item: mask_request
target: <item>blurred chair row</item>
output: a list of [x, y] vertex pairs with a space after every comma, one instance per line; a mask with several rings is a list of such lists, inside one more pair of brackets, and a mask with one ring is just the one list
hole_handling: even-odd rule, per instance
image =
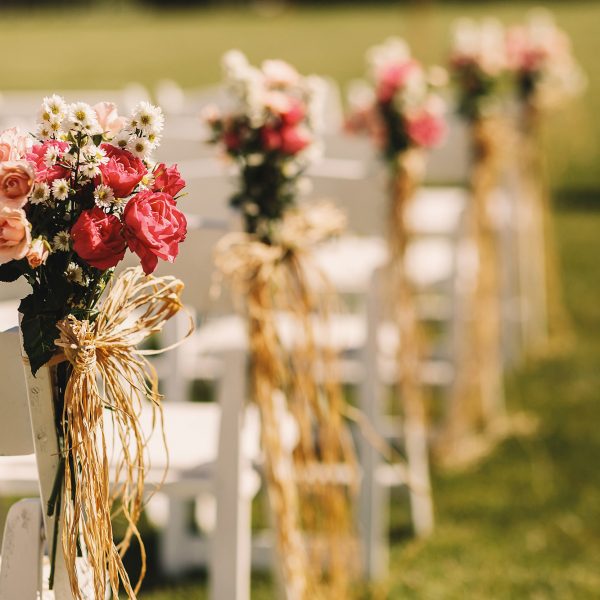
[[[177, 274], [186, 284], [184, 300], [195, 313], [199, 328], [187, 342], [157, 361], [165, 403], [165, 422], [171, 469], [165, 485], [148, 503], [147, 514], [161, 532], [161, 564], [166, 575], [176, 575], [199, 565], [210, 566], [213, 599], [248, 599], [251, 563], [263, 567], [272, 564], [270, 533], [252, 535], [251, 504], [261, 486], [258, 414], [247, 403], [246, 335], [243, 320], [233, 314], [231, 301], [224, 293], [218, 302], [208, 295], [213, 272], [212, 252], [216, 242], [234, 223], [227, 202], [232, 189], [231, 168], [202, 143], [203, 129], [198, 115], [204, 105], [226, 103], [226, 96], [218, 87], [185, 93], [171, 82], [163, 82], [154, 94], [168, 116], [158, 159], [177, 163], [188, 184], [188, 194], [179, 202], [189, 218], [189, 235], [175, 264], [162, 264], [158, 274]], [[333, 341], [339, 352], [343, 383], [355, 388], [358, 407], [380, 435], [404, 453], [407, 466], [389, 465], [358, 431], [356, 436], [362, 476], [358, 524], [366, 576], [379, 577], [387, 571], [387, 537], [390, 488], [412, 482], [409, 491], [415, 533], [428, 534], [434, 525], [430, 493], [427, 431], [408, 436], [399, 413], [390, 414], [387, 390], [397, 384], [396, 356], [399, 340], [392, 325], [381, 291], [381, 271], [388, 259], [384, 238], [387, 202], [384, 175], [369, 141], [346, 136], [342, 130], [343, 114], [339, 93], [333, 82], [326, 82], [324, 158], [309, 170], [314, 189], [306, 198], [331, 199], [348, 213], [350, 234], [317, 248], [317, 260], [352, 310], [334, 315], [331, 323], [317, 323], [321, 339]], [[427, 185], [418, 192], [408, 221], [413, 237], [405, 265], [418, 291], [419, 314], [437, 332], [421, 370], [425, 385], [438, 390], [437, 424], [442, 423], [455, 373], [456, 346], [466, 317], [464, 299], [473, 281], [478, 259], [465, 235], [465, 220], [469, 205], [466, 187], [469, 165], [467, 135], [461, 123], [454, 119], [446, 145], [432, 153], [428, 164]], [[524, 224], [516, 215], [519, 204], [513, 177], [508, 173], [496, 197], [495, 219], [503, 255], [502, 307], [506, 318], [503, 339], [507, 364], [517, 359], [522, 326], [527, 308], [519, 294], [520, 261], [518, 255]], [[20, 355], [18, 336], [11, 330], [0, 337], [1, 366], [11, 383], [2, 392], [0, 427], [7, 427], [0, 454], [27, 454], [33, 450], [28, 432], [24, 382], [16, 370]], [[33, 457], [7, 458], [0, 462], [0, 494], [8, 496], [36, 494], [40, 464], [46, 464], [38, 451], [38, 469]], [[39, 557], [41, 518], [38, 505], [27, 502], [12, 509], [6, 529], [0, 580], [0, 599], [4, 585], [26, 565], [7, 566], [7, 556], [13, 555], [11, 537], [27, 510], [36, 518], [29, 535]], [[41, 93], [3, 94], [0, 117], [7, 126], [19, 118], [29, 127], [40, 101]], [[123, 112], [148, 95], [144, 89], [134, 86], [120, 92], [67, 92], [66, 98], [89, 101], [116, 100]], [[218, 390], [213, 403], [189, 402], [194, 382], [199, 380], [213, 382]], [[148, 480], [158, 483], [164, 463], [156, 446], [149, 447], [153, 467]], [[164, 332], [162, 343], [167, 346], [180, 335], [186, 323], [175, 318]], [[294, 344], [295, 328], [288, 315], [279, 315], [280, 332], [288, 344]], [[297, 436], [291, 417], [282, 420], [282, 435], [291, 453]], [[22, 298], [26, 289], [18, 284], [0, 285], [0, 299]], [[17, 325], [14, 301], [1, 312], [3, 330]]]

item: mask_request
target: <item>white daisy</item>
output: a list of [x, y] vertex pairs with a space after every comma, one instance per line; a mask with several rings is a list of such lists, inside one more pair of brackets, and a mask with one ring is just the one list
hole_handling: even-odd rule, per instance
[[44, 164], [49, 168], [55, 165], [58, 160], [60, 151], [56, 146], [50, 146], [44, 155]]
[[127, 148], [131, 153], [140, 158], [144, 158], [151, 150], [151, 147], [147, 140], [144, 138], [134, 136], [128, 141]]
[[113, 190], [108, 185], [100, 184], [95, 188], [94, 193], [94, 197], [96, 205], [101, 208], [108, 208], [114, 203], [115, 199]]
[[82, 152], [83, 161], [92, 163], [97, 164], [105, 164], [108, 160], [105, 150], [92, 144], [84, 148]]
[[64, 230], [59, 232], [53, 237], [52, 244], [54, 250], [59, 251], [64, 251], [66, 252], [70, 250], [71, 239], [70, 235], [68, 231]]
[[147, 102], [143, 101], [136, 106], [131, 117], [131, 124], [147, 135], [152, 133], [157, 134], [161, 132], [164, 126], [164, 117], [161, 108], [153, 105]]
[[43, 182], [35, 183], [29, 199], [30, 203], [35, 205], [40, 204], [44, 202], [49, 199], [50, 193], [50, 188], [47, 183]]
[[98, 164], [91, 162], [81, 164], [80, 169], [80, 174], [85, 177], [89, 179], [93, 179], [100, 174], [100, 170]]
[[70, 128], [87, 133], [92, 134], [99, 133], [100, 129], [95, 111], [86, 103], [82, 102], [77, 102], [70, 106], [68, 121]]
[[53, 138], [54, 134], [48, 123], [40, 123], [36, 133], [37, 137], [44, 141], [48, 140]]
[[81, 267], [75, 263], [71, 261], [68, 265], [65, 271], [65, 276], [68, 281], [76, 283], [80, 285], [84, 285], [85, 283], [83, 275], [83, 271]]
[[44, 97], [42, 107], [42, 112], [46, 112], [53, 116], [53, 118], [61, 120], [65, 117], [67, 110], [67, 105], [64, 99], [56, 94], [49, 97]]
[[122, 149], [126, 149], [131, 137], [131, 133], [128, 129], [123, 129], [116, 135], [115, 135], [111, 141], [112, 144]]
[[68, 180], [60, 178], [62, 179], [56, 179], [52, 184], [52, 192], [55, 199], [60, 200], [67, 200], [70, 190]]

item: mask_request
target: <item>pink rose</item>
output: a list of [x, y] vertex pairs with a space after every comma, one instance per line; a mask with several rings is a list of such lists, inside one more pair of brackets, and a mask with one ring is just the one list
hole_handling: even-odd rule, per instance
[[182, 212], [177, 209], [174, 199], [168, 194], [161, 192], [142, 191], [134, 196], [126, 205], [123, 216], [124, 228], [124, 234], [130, 249], [140, 257], [143, 269], [146, 274], [152, 273], [156, 268], [159, 258], [171, 262], [177, 257], [180, 243], [184, 241], [187, 233], [187, 222]]
[[119, 117], [116, 105], [111, 102], [99, 102], [93, 106], [98, 122], [104, 133], [108, 133], [112, 137], [121, 131], [126, 126], [126, 119], [123, 117]]
[[31, 244], [26, 257], [31, 268], [36, 268], [45, 263], [49, 254], [49, 246], [47, 242], [41, 238], [36, 238]]
[[77, 221], [73, 226], [71, 230], [74, 251], [88, 264], [100, 270], [106, 270], [115, 266], [123, 259], [126, 249], [126, 243], [122, 232], [123, 228], [121, 222], [115, 215], [107, 214], [98, 206], [81, 213]]
[[420, 113], [408, 119], [407, 120], [407, 134], [415, 144], [424, 147], [432, 147], [438, 145], [442, 140], [446, 132], [446, 128], [444, 120], [440, 115], [430, 111], [425, 110]]
[[390, 64], [379, 74], [376, 94], [379, 101], [383, 103], [390, 102], [397, 90], [403, 88], [406, 84], [408, 80], [419, 68], [418, 63], [412, 59], [401, 63]]
[[29, 143], [29, 137], [20, 134], [19, 129], [14, 127], [10, 129], [5, 130], [0, 133], [0, 161], [17, 160], [24, 158], [27, 152]]
[[129, 196], [147, 173], [147, 169], [141, 160], [128, 151], [105, 143], [100, 146], [105, 151], [109, 161], [100, 165], [101, 177], [102, 183], [112, 188], [116, 197], [123, 198]]
[[153, 191], [159, 191], [164, 192], [174, 197], [185, 187], [186, 183], [182, 178], [176, 164], [168, 167], [163, 163], [159, 163], [155, 168], [153, 172], [155, 180], [153, 188]]
[[6, 206], [12, 208], [23, 208], [33, 187], [35, 176], [34, 170], [28, 162], [24, 161], [7, 161], [0, 163], [0, 206]]
[[295, 125], [301, 122], [305, 117], [305, 110], [303, 105], [300, 101], [296, 99], [292, 99], [287, 110], [281, 113], [280, 114], [282, 121], [287, 125]]
[[310, 134], [306, 129], [299, 127], [289, 127], [285, 126], [280, 129], [281, 141], [281, 151], [285, 154], [292, 155], [296, 154], [305, 148], [310, 144], [311, 140]]
[[35, 144], [25, 156], [34, 166], [36, 175], [35, 178], [37, 182], [51, 183], [57, 179], [69, 177], [69, 171], [66, 167], [56, 164], [48, 168], [45, 163], [45, 155], [49, 148], [57, 148], [60, 152], [64, 152], [69, 148], [69, 144], [65, 142], [53, 140], [49, 140], [41, 144]]
[[0, 210], [0, 265], [15, 260], [19, 260], [23, 258], [27, 255], [31, 242], [30, 225], [23, 210], [18, 208], [12, 208], [4, 206]]

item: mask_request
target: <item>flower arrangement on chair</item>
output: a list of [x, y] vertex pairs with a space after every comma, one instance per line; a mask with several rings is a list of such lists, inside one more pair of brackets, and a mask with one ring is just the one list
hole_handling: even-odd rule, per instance
[[[316, 107], [319, 101], [319, 79], [301, 76], [290, 64], [276, 60], [265, 61], [260, 68], [250, 65], [243, 54], [231, 50], [223, 59], [225, 81], [233, 107], [225, 115], [210, 107], [204, 114], [212, 132], [211, 143], [218, 144], [239, 168], [239, 189], [230, 202], [243, 215], [246, 232], [226, 235], [217, 248], [217, 264], [244, 301], [248, 323], [252, 397], [260, 409], [268, 491], [275, 514], [275, 527], [286, 598], [348, 597], [353, 553], [351, 514], [347, 488], [356, 484], [354, 454], [343, 416], [344, 401], [336, 371], [336, 353], [325, 340], [320, 341], [314, 326], [326, 326], [333, 294], [311, 258], [311, 246], [342, 231], [346, 219], [329, 204], [300, 209], [296, 203], [304, 172], [319, 150]], [[281, 390], [299, 425], [300, 439], [291, 462], [283, 450], [278, 427], [278, 409], [274, 398]], [[290, 314], [294, 325], [295, 338], [290, 347], [281, 339], [277, 315]], [[353, 474], [343, 482], [335, 478], [341, 466]], [[305, 536], [316, 537], [306, 544]]]
[[471, 197], [468, 226], [468, 233], [477, 252], [478, 262], [475, 280], [469, 299], [469, 317], [458, 361], [459, 365], [447, 426], [440, 446], [446, 454], [460, 460], [461, 446], [471, 453], [469, 440], [478, 440], [473, 446], [479, 452], [488, 445], [487, 438], [501, 428], [504, 413], [501, 348], [499, 256], [495, 229], [491, 217], [492, 211], [490, 207], [503, 170], [505, 157], [503, 151], [510, 143], [510, 131], [505, 115], [509, 76], [504, 27], [494, 19], [485, 19], [479, 22], [461, 18], [455, 25], [449, 59], [449, 69], [457, 100], [457, 111], [469, 124], [471, 151], [470, 185]]
[[535, 230], [531, 236], [531, 246], [534, 250], [529, 256], [532, 291], [529, 295], [532, 306], [530, 324], [528, 328], [528, 350], [533, 353], [559, 347], [568, 341], [570, 330], [569, 319], [562, 299], [560, 279], [553, 233], [547, 178], [542, 158], [542, 133], [544, 119], [572, 99], [580, 95], [586, 86], [586, 79], [573, 54], [571, 42], [567, 34], [556, 25], [550, 13], [542, 9], [533, 10], [525, 23], [509, 27], [506, 36], [507, 59], [519, 105], [519, 132], [521, 136], [517, 158], [517, 166], [525, 192], [524, 196], [530, 200], [529, 209]]
[[[0, 133], [0, 281], [13, 281], [23, 276], [32, 290], [20, 303], [22, 341], [32, 376], [49, 367], [54, 390], [53, 398], [60, 458], [48, 515], [58, 517], [52, 551], [56, 554], [58, 529], [62, 529], [62, 544], [74, 598], [81, 598], [75, 564], [80, 542], [87, 546], [86, 555], [93, 574], [95, 598], [103, 598], [108, 584], [116, 598], [121, 583], [131, 599], [136, 595], [120, 559], [134, 536], [141, 542], [136, 526], [142, 507], [145, 443], [136, 418], [146, 397], [157, 408], [161, 407], [154, 373], [136, 346], [148, 336], [160, 330], [165, 321], [181, 308], [180, 296], [183, 285], [173, 277], [152, 278], [159, 259], [173, 261], [186, 235], [186, 220], [176, 201], [185, 184], [176, 167], [153, 163], [150, 155], [160, 141], [164, 118], [160, 109], [142, 101], [127, 118], [118, 116], [116, 106], [105, 101], [93, 107], [81, 102], [69, 104], [56, 95], [43, 99], [33, 140], [13, 129]], [[115, 471], [119, 478], [112, 492], [105, 474], [108, 462], [102, 422], [104, 408], [111, 410], [117, 436], [126, 448]], [[117, 504], [127, 523], [126, 534], [117, 548], [112, 540], [111, 509]], [[144, 273], [139, 268], [126, 270], [113, 282], [115, 269], [129, 249], [139, 257]]]
[[[428, 72], [411, 54], [408, 45], [400, 38], [394, 37], [368, 50], [367, 57], [371, 84], [355, 84], [350, 96], [351, 112], [346, 125], [350, 131], [366, 131], [370, 133], [389, 167], [389, 186], [390, 194], [388, 243], [390, 251], [389, 278], [393, 312], [401, 341], [398, 353], [399, 390], [405, 417], [406, 447], [409, 458], [417, 448], [422, 448], [426, 430], [426, 410], [421, 381], [420, 367], [423, 356], [423, 344], [413, 288], [406, 274], [405, 261], [410, 234], [407, 218], [408, 209], [423, 176], [427, 151], [442, 142], [446, 131], [445, 113], [446, 105], [438, 90], [448, 81], [445, 70], [436, 66]], [[425, 490], [430, 502], [430, 485], [428, 472], [420, 473], [418, 485]], [[429, 527], [433, 525], [433, 511], [430, 503]]]

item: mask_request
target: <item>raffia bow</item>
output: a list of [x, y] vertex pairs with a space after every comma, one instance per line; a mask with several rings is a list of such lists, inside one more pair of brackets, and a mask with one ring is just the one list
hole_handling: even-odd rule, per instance
[[[288, 211], [279, 225], [271, 244], [267, 244], [248, 234], [232, 233], [222, 239], [216, 249], [216, 263], [221, 272], [230, 279], [239, 298], [243, 298], [248, 319], [252, 396], [261, 413], [265, 469], [271, 503], [274, 511], [280, 561], [287, 600], [305, 600], [317, 598], [343, 599], [349, 597], [348, 582], [353, 549], [351, 530], [351, 511], [344, 488], [349, 482], [311, 480], [308, 474], [323, 466], [336, 467], [344, 464], [350, 466], [350, 487], [357, 482], [354, 452], [349, 433], [343, 420], [344, 402], [337, 374], [335, 350], [315, 341], [314, 322], [326, 323], [334, 293], [312, 259], [310, 249], [315, 244], [343, 231], [346, 218], [332, 204], [320, 204], [301, 210]], [[278, 413], [274, 398], [279, 390], [285, 391], [288, 407], [299, 423], [300, 440], [291, 465], [282, 445]], [[282, 312], [289, 314], [298, 334], [291, 347], [286, 347], [280, 338], [277, 317]], [[308, 550], [300, 533], [303, 529], [312, 533], [323, 532], [325, 540]], [[328, 580], [325, 586], [319, 572], [323, 564], [328, 564]], [[315, 367], [320, 368], [323, 376], [319, 382]]]
[[[145, 573], [145, 550], [136, 524], [141, 514], [146, 466], [145, 455], [148, 433], [141, 430], [139, 419], [143, 401], [149, 400], [154, 412], [153, 422], [162, 428], [162, 412], [155, 370], [144, 356], [154, 352], [138, 350], [137, 346], [151, 335], [160, 332], [165, 322], [182, 308], [180, 297], [184, 284], [176, 278], [144, 276], [140, 268], [125, 270], [112, 284], [94, 321], [80, 320], [71, 315], [57, 324], [60, 335], [55, 344], [62, 349], [62, 360], [68, 360], [72, 370], [67, 385], [62, 416], [64, 447], [62, 543], [73, 596], [77, 600], [82, 598], [78, 583], [76, 560], [81, 539], [86, 551], [86, 558], [93, 576], [95, 599], [105, 598], [108, 584], [116, 599], [121, 584], [129, 598], [135, 598]], [[121, 559], [135, 537], [141, 550], [142, 568], [137, 584], [132, 586]], [[121, 452], [114, 467], [109, 464], [104, 425], [104, 412], [107, 408], [111, 413], [115, 434]], [[111, 518], [119, 514], [127, 524], [124, 536], [119, 544], [114, 544]]]

